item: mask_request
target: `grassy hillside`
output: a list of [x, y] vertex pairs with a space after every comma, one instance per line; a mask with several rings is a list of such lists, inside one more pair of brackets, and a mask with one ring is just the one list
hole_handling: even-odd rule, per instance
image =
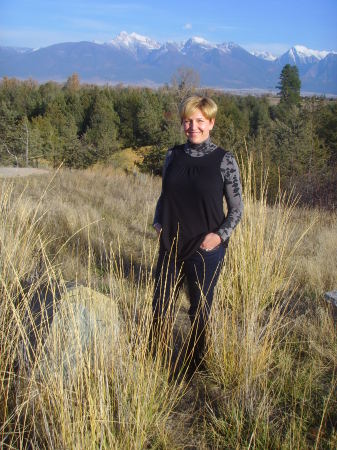
[[[209, 332], [210, 346], [206, 361], [207, 371], [198, 373], [190, 381], [170, 376], [180, 346], [174, 343], [188, 335], [187, 299], [183, 293], [180, 298], [171, 340], [163, 342], [158, 358], [147, 352], [153, 283], [151, 274], [156, 260], [157, 240], [151, 225], [155, 205], [160, 189], [160, 181], [141, 174], [128, 175], [110, 168], [97, 168], [89, 171], [59, 171], [53, 175], [0, 181], [0, 442], [3, 448], [114, 448], [119, 449], [166, 448], [257, 448], [335, 448], [337, 444], [336, 385], [337, 348], [336, 329], [332, 316], [323, 299], [323, 293], [337, 287], [337, 215], [331, 212], [296, 208], [295, 202], [281, 195], [274, 206], [267, 206], [264, 194], [255, 197], [251, 169], [243, 170], [245, 211], [243, 219], [232, 237], [216, 293]], [[82, 346], [75, 315], [65, 318], [73, 325], [77, 362], [70, 380], [64, 373], [64, 366], [46, 366], [43, 344], [30, 360], [17, 369], [17, 358], [27, 337], [27, 306], [41, 285], [60, 289], [71, 280], [94, 289], [77, 296], [74, 302], [83, 302], [96, 313], [100, 308], [101, 319], [88, 346]], [[118, 311], [118, 335], [113, 342], [101, 338], [103, 325], [108, 329], [115, 319], [115, 305]], [[106, 297], [98, 297], [93, 291], [103, 293]]]

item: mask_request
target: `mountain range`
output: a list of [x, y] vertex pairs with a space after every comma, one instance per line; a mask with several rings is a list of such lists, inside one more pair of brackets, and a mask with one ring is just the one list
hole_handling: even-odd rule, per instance
[[79, 42], [60, 43], [37, 49], [6, 47], [0, 47], [0, 76], [14, 77], [25, 79], [30, 77], [41, 82], [49, 80], [64, 81], [73, 73], [77, 72], [82, 82], [102, 84], [115, 84], [119, 83], [155, 86], [170, 82], [173, 74], [182, 66], [192, 68], [200, 74], [200, 85], [228, 90], [275, 91], [282, 68], [285, 64], [297, 64], [302, 84], [302, 92], [337, 95], [337, 52], [312, 50], [297, 44], [278, 58], [268, 53], [251, 53], [233, 42], [218, 44], [214, 44], [199, 37], [193, 37], [181, 43], [173, 42], [160, 43], [144, 36], [134, 33], [121, 32], [115, 39], [104, 43], [83, 41]]

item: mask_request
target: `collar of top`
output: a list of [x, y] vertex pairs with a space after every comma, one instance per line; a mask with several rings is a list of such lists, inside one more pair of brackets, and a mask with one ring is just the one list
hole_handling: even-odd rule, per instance
[[203, 156], [215, 150], [218, 147], [213, 143], [212, 143], [210, 138], [209, 136], [206, 140], [200, 143], [196, 144], [194, 144], [189, 141], [188, 140], [185, 144], [184, 149], [186, 153], [192, 156]]

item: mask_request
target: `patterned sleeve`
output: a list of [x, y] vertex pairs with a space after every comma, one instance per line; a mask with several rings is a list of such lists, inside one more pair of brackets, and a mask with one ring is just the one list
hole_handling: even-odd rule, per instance
[[229, 238], [237, 224], [238, 224], [242, 216], [243, 209], [242, 194], [242, 189], [239, 170], [237, 163], [232, 153], [228, 152], [227, 151], [221, 163], [220, 169], [224, 183], [224, 194], [227, 203], [228, 213], [220, 227], [218, 233], [223, 241]]
[[[161, 193], [158, 199], [156, 207], [154, 216], [153, 225], [157, 224], [161, 225], [161, 221], [160, 216], [161, 218], [162, 202], [162, 193]], [[164, 163], [162, 174], [162, 178], [163, 180], [167, 169], [172, 159], [172, 157], [173, 149], [169, 149], [167, 152]]]

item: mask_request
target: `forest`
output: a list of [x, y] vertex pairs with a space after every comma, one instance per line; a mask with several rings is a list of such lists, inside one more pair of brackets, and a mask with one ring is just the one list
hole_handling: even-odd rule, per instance
[[275, 197], [279, 188], [298, 195], [302, 204], [334, 209], [336, 204], [337, 160], [337, 100], [321, 97], [303, 97], [299, 95], [301, 85], [295, 86], [296, 95], [288, 95], [284, 88], [287, 81], [283, 70], [280, 77], [280, 96], [238, 96], [215, 90], [198, 88], [197, 75], [183, 68], [169, 84], [156, 89], [118, 85], [114, 86], [101, 86], [81, 84], [77, 74], [72, 74], [64, 85], [50, 81], [40, 85], [32, 79], [22, 81], [4, 77], [0, 83], [0, 165], [36, 166], [67, 167], [73, 169], [89, 168], [99, 162], [107, 166], [114, 154], [130, 148], [139, 157], [136, 169], [159, 176], [167, 148], [184, 141], [178, 113], [178, 106], [183, 98], [192, 93], [211, 96], [218, 105], [219, 109], [212, 137], [215, 143], [232, 152], [244, 163], [250, 155], [254, 160], [255, 169], [268, 171], [268, 191], [271, 198]]

